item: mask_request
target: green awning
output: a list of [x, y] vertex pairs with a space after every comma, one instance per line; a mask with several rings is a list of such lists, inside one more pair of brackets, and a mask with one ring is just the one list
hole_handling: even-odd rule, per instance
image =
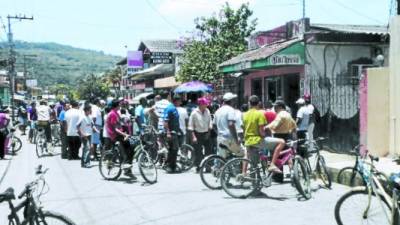
[[298, 39], [275, 43], [268, 45], [264, 46], [258, 49], [249, 51], [241, 54], [219, 65], [221, 72], [226, 73], [233, 73], [247, 70], [256, 69], [262, 69], [279, 66], [304, 65], [305, 51], [304, 42]]

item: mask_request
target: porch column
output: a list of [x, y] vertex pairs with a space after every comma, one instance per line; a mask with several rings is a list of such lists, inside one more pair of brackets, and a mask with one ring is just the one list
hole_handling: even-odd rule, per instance
[[391, 155], [400, 155], [400, 16], [398, 15], [391, 20], [390, 27], [390, 55], [389, 59], [390, 75], [389, 81], [390, 81], [389, 91], [390, 95], [390, 104], [389, 108], [390, 114], [390, 124], [389, 141], [390, 139], [389, 151]]

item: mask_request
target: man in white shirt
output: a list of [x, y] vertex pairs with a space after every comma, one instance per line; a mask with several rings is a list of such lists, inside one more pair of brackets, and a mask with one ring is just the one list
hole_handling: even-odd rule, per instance
[[[203, 97], [198, 99], [197, 104], [198, 102], [198, 107], [192, 111], [189, 118], [188, 129], [190, 133], [192, 140], [193, 146], [195, 150], [194, 159], [194, 163], [196, 167], [196, 172], [199, 172], [200, 168], [200, 164], [203, 158], [208, 155], [212, 154], [211, 144], [210, 137], [210, 131], [212, 128], [212, 121], [210, 112], [207, 107], [210, 101]], [[203, 153], [203, 146], [204, 148], [204, 156]]]
[[312, 151], [314, 147], [313, 144], [313, 137], [316, 120], [317, 119], [314, 112], [315, 110], [314, 106], [311, 103], [311, 96], [307, 94], [304, 97], [307, 110], [310, 116], [309, 121], [308, 129], [307, 132], [307, 136], [308, 140], [310, 143], [309, 147], [309, 151]]
[[70, 103], [72, 108], [65, 113], [66, 127], [67, 138], [69, 149], [69, 159], [71, 160], [75, 160], [79, 159], [79, 150], [81, 145], [81, 141], [78, 132], [77, 126], [82, 116], [82, 112], [79, 110], [79, 106], [78, 102], [74, 101]]
[[183, 134], [179, 136], [179, 139], [180, 145], [184, 144], [186, 141], [186, 129], [189, 117], [188, 118], [187, 110], [181, 106], [178, 106], [177, 109], [179, 116], [179, 121], [180, 129], [182, 133]]
[[92, 111], [91, 112], [91, 107], [90, 105], [86, 105], [85, 107], [84, 105], [84, 115], [80, 117], [80, 119], [77, 125], [77, 130], [80, 137], [83, 145], [81, 161], [81, 167], [85, 168], [89, 168], [90, 166], [90, 153], [91, 137], [94, 133], [98, 133], [98, 130], [97, 130], [91, 117]]
[[[239, 128], [238, 123], [241, 123], [241, 119], [238, 118], [238, 114], [232, 106], [234, 100], [238, 96], [234, 94], [229, 92], [223, 96], [223, 104], [216, 112], [214, 116], [214, 120], [213, 122], [218, 134], [217, 139], [218, 155], [219, 155], [225, 158], [227, 157], [228, 153], [226, 149], [235, 154], [239, 156], [243, 156], [244, 152], [240, 145], [238, 133]], [[243, 130], [242, 128], [239, 129]]]
[[96, 98], [91, 106], [91, 116], [94, 124], [96, 128], [99, 132], [96, 132], [91, 135], [91, 144], [92, 144], [91, 148], [92, 154], [96, 160], [98, 160], [97, 151], [97, 147], [100, 143], [100, 130], [102, 129], [103, 121], [101, 110], [101, 106], [100, 99]]
[[154, 106], [154, 111], [158, 118], [158, 130], [163, 132], [164, 130], [164, 121], [163, 119], [164, 111], [170, 103], [170, 101], [168, 101], [169, 92], [165, 91], [160, 94], [160, 95], [162, 99], [156, 102]]
[[[297, 128], [297, 137], [300, 139], [306, 139], [306, 135], [308, 130], [309, 122], [309, 117], [310, 117], [308, 108], [307, 107], [305, 104], [305, 100], [302, 98], [301, 98], [296, 101], [296, 103], [299, 108], [297, 112], [296, 120]], [[298, 149], [300, 154], [304, 157], [306, 156], [306, 149], [301, 148], [300, 145], [305, 142], [299, 142], [299, 147]]]
[[51, 110], [46, 101], [45, 100], [41, 100], [40, 103], [40, 105], [36, 107], [37, 115], [38, 117], [37, 121], [37, 126], [45, 130], [46, 138], [48, 143], [51, 143], [51, 137], [50, 118], [50, 114]]

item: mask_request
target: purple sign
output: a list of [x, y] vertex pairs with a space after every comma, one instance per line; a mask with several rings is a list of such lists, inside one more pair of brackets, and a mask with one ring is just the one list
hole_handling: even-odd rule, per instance
[[130, 68], [143, 68], [143, 56], [142, 51], [128, 51], [127, 56], [127, 67]]

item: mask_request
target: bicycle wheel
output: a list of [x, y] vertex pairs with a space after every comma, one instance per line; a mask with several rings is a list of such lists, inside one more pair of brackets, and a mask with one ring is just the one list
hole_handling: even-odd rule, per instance
[[292, 182], [294, 182], [296, 188], [299, 193], [306, 199], [310, 199], [311, 197], [310, 177], [303, 159], [297, 156], [294, 160], [293, 169], [293, 173]]
[[46, 140], [40, 135], [36, 138], [36, 154], [38, 158], [41, 158], [44, 154], [44, 145]]
[[250, 160], [242, 158], [238, 158], [229, 161], [226, 163], [222, 170], [220, 178], [222, 187], [225, 192], [229, 195], [234, 198], [246, 198], [258, 190], [259, 190], [261, 179], [258, 169]]
[[187, 144], [183, 144], [180, 148], [178, 152], [177, 163], [183, 173], [189, 170], [193, 167], [194, 163], [194, 149], [191, 145]]
[[12, 142], [12, 150], [14, 153], [19, 151], [20, 149], [21, 151], [22, 146], [22, 142], [18, 137], [14, 136], [13, 135]]
[[365, 186], [365, 183], [361, 175], [358, 170], [353, 167], [344, 167], [339, 171], [337, 179], [338, 183], [352, 187], [359, 186]]
[[226, 162], [225, 159], [220, 156], [216, 155], [210, 155], [203, 160], [200, 165], [200, 172], [199, 170], [201, 180], [205, 186], [213, 190], [222, 188], [221, 187], [220, 177], [222, 169]]
[[61, 214], [49, 211], [43, 211], [41, 214], [38, 219], [38, 224], [36, 225], [56, 225], [58, 224], [75, 225], [75, 224], [72, 220], [65, 216]]
[[144, 180], [148, 183], [153, 184], [157, 182], [157, 169], [152, 159], [147, 151], [142, 151], [139, 156], [138, 162], [139, 170], [140, 173]]
[[332, 184], [331, 174], [329, 172], [326, 166], [325, 160], [323, 156], [319, 156], [317, 160], [318, 160], [317, 165], [317, 169], [316, 167], [317, 174], [319, 178], [320, 179], [321, 179], [324, 184], [326, 188], [330, 189]]
[[341, 197], [336, 204], [335, 209], [335, 219], [338, 225], [351, 225], [364, 224], [389, 225], [391, 218], [391, 210], [388, 203], [386, 201], [382, 196], [371, 195], [371, 201], [369, 202], [368, 188], [364, 187], [357, 187], [348, 192]]
[[120, 157], [116, 150], [107, 150], [106, 152], [105, 150], [101, 156], [99, 163], [99, 170], [104, 179], [109, 180], [114, 180], [118, 179], [121, 174], [122, 170], [122, 166]]

